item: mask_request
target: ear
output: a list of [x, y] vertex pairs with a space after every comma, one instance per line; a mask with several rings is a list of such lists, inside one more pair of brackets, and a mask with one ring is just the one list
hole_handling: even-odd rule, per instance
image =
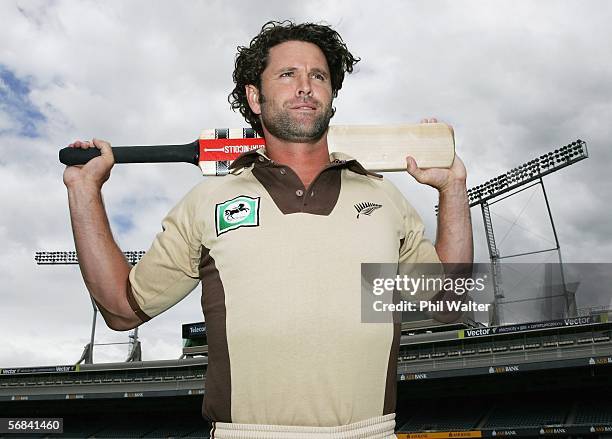
[[249, 84], [245, 86], [246, 96], [250, 107], [253, 112], [258, 115], [261, 114], [260, 95], [259, 90], [253, 85]]

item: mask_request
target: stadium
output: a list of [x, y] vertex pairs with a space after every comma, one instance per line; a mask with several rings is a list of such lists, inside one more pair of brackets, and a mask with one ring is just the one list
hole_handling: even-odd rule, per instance
[[[524, 437], [606, 438], [612, 436], [612, 322], [612, 313], [605, 311], [574, 319], [563, 319], [537, 323], [483, 328], [470, 326], [466, 323], [415, 328], [410, 324], [403, 325], [398, 372], [397, 438]], [[26, 437], [206, 438], [210, 427], [201, 418], [201, 399], [206, 387], [206, 339], [202, 323], [184, 324], [184, 359], [29, 368], [2, 369], [0, 375], [0, 410], [2, 417], [39, 418], [63, 418], [63, 434], [30, 434]]]
[[[519, 302], [540, 302], [543, 319], [507, 323], [504, 314], [512, 311], [507, 273], [502, 279], [502, 258], [496, 245], [489, 209], [495, 199], [516, 194], [536, 181], [544, 192], [542, 177], [588, 157], [585, 142], [577, 141], [469, 190], [471, 206], [481, 206], [491, 261], [487, 266], [492, 294], [485, 300], [491, 304], [487, 324], [468, 311], [457, 323], [441, 324], [424, 314], [403, 312], [397, 374], [398, 381], [396, 431], [398, 438], [537, 437], [587, 438], [612, 438], [612, 311], [603, 306], [576, 307], [577, 283], [569, 282], [571, 266], [561, 264], [544, 267], [543, 295]], [[24, 437], [207, 438], [211, 427], [201, 417], [202, 396], [206, 391], [207, 343], [205, 322], [182, 324], [182, 357], [176, 360], [141, 361], [137, 330], [132, 336], [131, 354], [125, 362], [95, 364], [91, 360], [92, 341], [77, 364], [0, 369], [0, 412], [3, 418], [49, 418], [62, 421], [60, 433], [30, 430]], [[41, 252], [35, 256], [39, 264], [77, 263], [75, 252]], [[125, 252], [130, 262], [136, 262], [144, 252]], [[561, 254], [558, 240], [556, 248], [544, 250]], [[15, 437], [4, 430], [0, 437]], [[553, 267], [560, 271], [555, 277]]]

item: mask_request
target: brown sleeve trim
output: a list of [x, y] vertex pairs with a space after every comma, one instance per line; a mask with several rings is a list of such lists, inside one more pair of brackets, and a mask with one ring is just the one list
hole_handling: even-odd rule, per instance
[[133, 294], [132, 288], [129, 278], [127, 282], [126, 294], [128, 302], [130, 306], [136, 315], [144, 322], [151, 320], [151, 317], [144, 313], [138, 304]]

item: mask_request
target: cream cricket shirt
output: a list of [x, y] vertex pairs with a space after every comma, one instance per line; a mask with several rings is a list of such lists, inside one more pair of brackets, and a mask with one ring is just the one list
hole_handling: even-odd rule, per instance
[[208, 179], [191, 190], [163, 221], [163, 229], [141, 261], [131, 270], [129, 300], [136, 314], [146, 321], [174, 305], [202, 282], [202, 306], [207, 327], [209, 361], [206, 377], [203, 414], [212, 421], [257, 424], [312, 426], [339, 426], [394, 412], [396, 400], [396, 371], [400, 332], [399, 324], [361, 323], [360, 264], [367, 262], [439, 262], [432, 243], [423, 237], [423, 222], [397, 189], [381, 177], [366, 171], [357, 161], [340, 154], [332, 154], [330, 164], [306, 189], [292, 169], [269, 160], [262, 149], [241, 155], [232, 165], [232, 174], [218, 179]]

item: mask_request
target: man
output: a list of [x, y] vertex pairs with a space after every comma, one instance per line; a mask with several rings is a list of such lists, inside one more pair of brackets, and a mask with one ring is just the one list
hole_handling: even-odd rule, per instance
[[[129, 266], [113, 239], [101, 198], [101, 187], [109, 177], [114, 162], [109, 143], [99, 140], [71, 144], [79, 148], [98, 147], [102, 155], [82, 167], [68, 167], [65, 172], [74, 235], [84, 281], [110, 327], [119, 331], [133, 328], [179, 302], [202, 280], [202, 305], [207, 326], [209, 354], [203, 415], [213, 422], [212, 437], [296, 437], [300, 433], [315, 437], [393, 437], [399, 324], [367, 324], [360, 321], [360, 263], [365, 262], [472, 262], [472, 239], [463, 165], [457, 157], [450, 169], [420, 170], [409, 157], [406, 170], [420, 182], [439, 190], [439, 222], [435, 247], [423, 237], [423, 225], [417, 214], [395, 187], [347, 156], [329, 156], [326, 131], [334, 110], [331, 103], [342, 85], [345, 72], [350, 72], [357, 61], [347, 50], [339, 35], [327, 26], [269, 22], [237, 58], [231, 102], [266, 140], [266, 148], [241, 155], [232, 165], [232, 174], [221, 179], [209, 179], [194, 188], [166, 217], [152, 247], [135, 267]], [[381, 206], [374, 213], [356, 218], [355, 205], [365, 202]]]

